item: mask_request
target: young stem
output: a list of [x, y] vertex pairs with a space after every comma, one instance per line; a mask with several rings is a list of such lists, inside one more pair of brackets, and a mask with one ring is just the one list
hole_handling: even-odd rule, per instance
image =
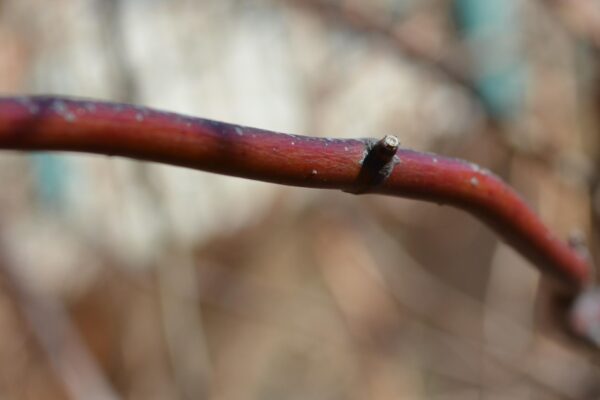
[[571, 290], [579, 290], [592, 282], [592, 271], [589, 262], [566, 244], [556, 238], [518, 195], [497, 176], [471, 163], [455, 159], [403, 149], [391, 149], [389, 136], [378, 142], [372, 139], [334, 139], [289, 135], [148, 109], [130, 105], [53, 97], [21, 97], [17, 98], [0, 98], [0, 148], [26, 151], [59, 150], [115, 155], [187, 167], [217, 173], [293, 186], [342, 190], [355, 193], [376, 193], [411, 198], [452, 205], [471, 213], [489, 225], [507, 242], [544, 272], [552, 275]]

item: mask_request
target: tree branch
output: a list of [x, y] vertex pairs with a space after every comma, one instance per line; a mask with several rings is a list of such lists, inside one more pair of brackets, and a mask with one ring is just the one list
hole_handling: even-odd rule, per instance
[[222, 174], [287, 185], [327, 189], [338, 189], [354, 193], [376, 193], [417, 199], [456, 206], [469, 212], [485, 222], [507, 242], [544, 272], [554, 276], [570, 290], [578, 290], [592, 283], [592, 271], [589, 262], [575, 250], [556, 238], [519, 196], [498, 177], [474, 164], [460, 160], [398, 148], [393, 139], [387, 137], [378, 142], [373, 139], [328, 139], [284, 134], [159, 111], [137, 106], [53, 97], [22, 97], [18, 98], [0, 98], [0, 148], [31, 151], [42, 150], [62, 150], [114, 155], [187, 167]]

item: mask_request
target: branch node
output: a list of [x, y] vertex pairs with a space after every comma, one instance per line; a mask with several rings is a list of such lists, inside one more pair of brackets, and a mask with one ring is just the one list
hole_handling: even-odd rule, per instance
[[343, 191], [356, 194], [366, 193], [374, 187], [383, 183], [391, 173], [395, 165], [399, 163], [400, 159], [395, 156], [401, 142], [395, 135], [387, 135], [378, 141], [372, 139], [368, 139], [365, 144], [365, 157], [360, 162], [362, 166], [354, 186]]

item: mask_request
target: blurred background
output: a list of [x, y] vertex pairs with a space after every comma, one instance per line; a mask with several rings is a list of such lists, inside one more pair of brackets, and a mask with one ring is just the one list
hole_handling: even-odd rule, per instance
[[[547, 300], [549, 292], [533, 267], [496, 239], [489, 229], [465, 213], [450, 208], [401, 199], [284, 187], [120, 158], [66, 154], [30, 154], [0, 153], [0, 299], [0, 399], [593, 399], [600, 395], [600, 367], [597, 353], [568, 337], [557, 322], [565, 312]], [[600, 113], [600, 3], [593, 0], [246, 0], [0, 0], [0, 92], [4, 95], [27, 93], [68, 95], [127, 102], [277, 131], [317, 136], [376, 137], [395, 133], [405, 147], [464, 158], [492, 169], [515, 187], [560, 237], [588, 238], [592, 253], [598, 252], [597, 227], [600, 216], [598, 124]]]

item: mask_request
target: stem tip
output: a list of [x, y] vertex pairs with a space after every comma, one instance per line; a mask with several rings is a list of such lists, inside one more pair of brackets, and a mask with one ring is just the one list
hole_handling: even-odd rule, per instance
[[390, 135], [386, 135], [384, 138], [379, 141], [377, 145], [381, 147], [381, 149], [385, 151], [387, 153], [392, 155], [395, 154], [398, 148], [400, 143], [398, 138], [396, 136]]

